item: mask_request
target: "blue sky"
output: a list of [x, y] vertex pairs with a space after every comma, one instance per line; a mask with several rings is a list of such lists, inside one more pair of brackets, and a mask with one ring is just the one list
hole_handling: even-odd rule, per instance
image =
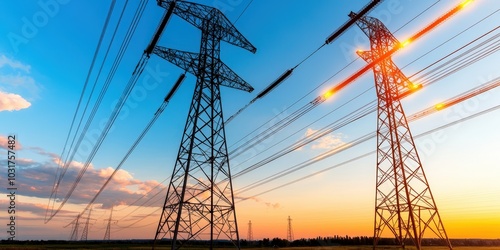
[[[4, 10], [0, 33], [0, 91], [2, 95], [1, 111], [0, 137], [15, 134], [21, 147], [18, 147], [21, 203], [25, 206], [24, 217], [33, 218], [33, 224], [19, 232], [21, 239], [66, 239], [70, 228], [63, 228], [82, 208], [117, 164], [158, 108], [166, 94], [183, 70], [153, 55], [116, 122], [63, 213], [45, 225], [40, 215], [47, 200], [60, 156], [111, 1], [42, 0], [37, 2], [27, 1], [2, 1], [0, 7]], [[347, 20], [347, 13], [362, 9], [366, 1], [345, 2], [326, 0], [305, 1], [223, 0], [209, 0], [202, 3], [220, 8], [233, 23], [242, 13], [235, 26], [257, 49], [256, 55], [228, 44], [221, 45], [221, 59], [256, 89], [253, 93], [226, 88], [222, 90], [225, 118], [229, 117], [255, 97], [265, 87], [288, 69], [292, 68], [322, 44], [329, 35]], [[294, 217], [296, 237], [313, 237], [319, 235], [348, 234], [371, 235], [375, 169], [374, 155], [258, 197], [254, 195], [376, 149], [374, 139], [285, 177], [242, 194], [249, 199], [237, 203], [241, 231], [246, 231], [245, 222], [252, 219], [255, 231], [267, 221], [282, 217], [283, 234], [254, 233], [254, 237], [284, 237], [287, 215]], [[463, 232], [460, 218], [479, 216], [500, 225], [500, 217], [492, 212], [500, 208], [497, 197], [500, 191], [497, 153], [500, 140], [498, 110], [416, 140], [423, 163], [443, 218], [451, 221], [450, 237], [481, 237], [470, 232]], [[369, 49], [369, 41], [356, 25], [331, 44], [327, 45], [298, 67], [291, 76], [274, 91], [252, 105], [226, 126], [228, 148], [282, 111], [289, 114], [364, 66], [365, 62], [358, 59], [348, 68], [329, 80], [331, 76], [356, 58], [355, 49]], [[128, 205], [151, 190], [171, 174], [195, 83], [194, 75], [189, 75], [155, 125], [123, 167], [119, 174], [97, 202], [103, 209], [95, 211], [98, 216], [106, 216], [111, 202]], [[476, 22], [498, 10], [500, 6], [496, 0], [476, 0], [465, 9], [418, 41], [397, 53], [392, 59], [409, 76], [497, 26], [500, 17], [498, 11], [483, 22], [413, 63], [409, 63]], [[375, 98], [374, 89], [369, 90], [359, 98], [315, 123], [309, 124], [373, 86], [373, 74], [369, 72], [297, 121], [241, 156], [231, 159], [234, 173], [323, 127]], [[94, 120], [71, 169], [62, 185], [71, 183], [101, 127], [105, 123], [139, 59], [154, 33], [164, 10], [150, 0]], [[499, 56], [497, 52], [421, 90], [403, 101], [407, 116], [498, 77]], [[236, 189], [315, 156], [320, 153], [357, 138], [376, 129], [376, 115], [371, 114], [315, 142], [234, 181]], [[415, 135], [497, 105], [500, 95], [498, 88], [409, 124]], [[435, 2], [386, 0], [369, 14], [380, 18], [391, 31], [396, 30]], [[200, 32], [178, 17], [172, 17], [159, 43], [162, 47], [198, 52]], [[461, 1], [440, 1], [395, 33], [395, 37], [402, 41]], [[137, 1], [129, 1], [108, 58], [104, 63], [102, 76], [97, 80], [97, 93], [102, 86], [137, 7]], [[107, 46], [125, 2], [117, 1], [89, 82], [90, 86], [94, 83]], [[142, 238], [151, 237], [158, 215], [148, 218]], [[59, 233], [36, 234], [34, 229], [53, 228]], [[485, 237], [500, 237], [498, 226], [496, 230], [484, 232]], [[344, 219], [354, 215], [359, 219], [350, 226]], [[123, 230], [116, 237], [129, 238], [130, 232]], [[487, 228], [476, 219], [471, 225]], [[273, 148], [267, 148], [285, 138], [284, 142]], [[131, 207], [124, 207], [121, 212], [131, 211]], [[6, 215], [2, 209], [0, 216], [3, 220]], [[91, 100], [91, 108], [96, 99], [95, 95]], [[284, 110], [299, 99], [295, 106]], [[247, 161], [248, 157], [263, 152]], [[104, 227], [100, 221], [95, 227]]]

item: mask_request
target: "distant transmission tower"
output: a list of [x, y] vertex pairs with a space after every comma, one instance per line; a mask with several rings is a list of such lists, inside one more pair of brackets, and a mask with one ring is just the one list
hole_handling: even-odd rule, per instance
[[249, 221], [248, 226], [248, 230], [247, 241], [253, 241], [253, 236], [252, 227], [252, 223], [253, 222]]
[[80, 240], [83, 241], [87, 241], [88, 236], [89, 224], [91, 217], [91, 215], [92, 207], [89, 211], [87, 219], [84, 227], [84, 231], [83, 232]]
[[227, 241], [239, 248], [239, 239], [230, 169], [227, 149], [220, 91], [220, 85], [250, 92], [254, 89], [220, 60], [220, 42], [224, 41], [255, 53], [256, 49], [219, 10], [205, 5], [183, 1], [165, 0], [158, 0], [159, 4], [201, 30], [200, 53], [195, 53], [159, 47], [155, 47], [154, 53], [196, 76], [197, 80], [193, 97], [183, 135], [160, 219], [155, 236], [155, 244], [158, 240], [167, 239], [171, 242], [171, 248], [176, 249], [198, 240], [208, 240], [211, 250], [215, 243]]
[[113, 207], [111, 207], [110, 215], [108, 220], [107, 220], [108, 222], [105, 233], [103, 241], [104, 240], [110, 241], [108, 240], [110, 240], [111, 226], [112, 221]]
[[70, 236], [70, 241], [77, 241], [78, 239], [78, 235], [79, 223], [80, 215], [79, 213], [75, 221], [74, 220], [74, 224], [71, 235]]
[[[382, 58], [386, 53], [397, 46], [404, 46], [406, 43], [399, 43], [396, 39], [380, 20], [370, 17], [361, 17], [356, 23], [369, 38], [371, 46], [371, 51], [358, 51], [357, 54], [369, 63], [377, 62], [373, 68], [378, 101], [377, 154], [376, 201], [375, 208], [374, 249], [384, 229], [388, 229], [395, 236], [398, 243], [403, 247], [407, 241], [411, 241], [420, 250], [424, 232], [430, 231], [443, 240], [448, 247], [452, 249], [419, 158], [400, 100], [400, 94], [404, 88], [411, 88], [415, 87], [393, 62], [390, 57]], [[351, 12], [350, 17], [357, 15]]]
[[289, 243], [293, 242], [294, 238], [292, 226], [292, 220], [289, 215], [288, 217], [288, 221], [287, 232], [287, 240]]

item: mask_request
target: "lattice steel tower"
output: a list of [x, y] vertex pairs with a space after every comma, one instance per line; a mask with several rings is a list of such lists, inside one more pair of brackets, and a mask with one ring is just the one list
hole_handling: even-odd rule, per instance
[[78, 230], [80, 225], [79, 222], [80, 218], [80, 214], [79, 213], [76, 219], [75, 218], [73, 229], [72, 227], [72, 232], [70, 236], [70, 241], [77, 241], [78, 239]]
[[220, 60], [220, 42], [224, 41], [255, 53], [256, 49], [233, 25], [218, 9], [199, 4], [183, 1], [161, 0], [159, 5], [169, 10], [174, 5], [173, 13], [201, 30], [200, 54], [155, 46], [154, 53], [196, 76], [197, 80], [193, 97], [178, 154], [155, 237], [155, 241], [162, 239], [167, 239], [171, 240], [172, 249], [177, 249], [193, 240], [209, 240], [211, 250], [215, 243], [226, 239], [239, 249], [239, 237], [235, 211], [232, 183], [226, 142], [220, 90], [220, 85], [250, 92], [254, 89]]
[[87, 241], [88, 238], [89, 226], [91, 218], [92, 207], [89, 211], [87, 219], [84, 227], [84, 231], [83, 232], [80, 240], [83, 241]]
[[249, 221], [248, 225], [247, 240], [248, 242], [253, 241], [253, 234], [252, 227], [252, 223], [253, 222]]
[[294, 236], [292, 226], [292, 220], [289, 215], [288, 217], [288, 221], [287, 232], [287, 240], [289, 243], [293, 242], [294, 238]]
[[111, 237], [110, 238], [111, 230], [111, 223], [116, 221], [117, 220], [112, 220], [113, 208], [112, 206], [111, 208], [110, 215], [108, 220], [106, 221], [108, 221], [106, 229], [103, 240], [108, 241], [109, 241]]
[[[380, 20], [370, 17], [361, 17], [356, 23], [370, 39], [371, 51], [357, 51], [358, 55], [368, 62], [377, 62], [373, 69], [378, 100], [377, 155], [376, 200], [375, 210], [374, 249], [385, 228], [392, 232], [401, 246], [412, 242], [417, 249], [421, 249], [421, 243], [424, 233], [430, 230], [438, 237], [444, 240], [447, 246], [452, 249], [419, 158], [400, 100], [400, 95], [407, 88], [411, 89], [413, 85], [394, 63], [390, 57], [384, 58], [385, 54], [396, 46], [404, 46], [391, 33]], [[351, 13], [349, 17], [354, 17], [356, 13]]]

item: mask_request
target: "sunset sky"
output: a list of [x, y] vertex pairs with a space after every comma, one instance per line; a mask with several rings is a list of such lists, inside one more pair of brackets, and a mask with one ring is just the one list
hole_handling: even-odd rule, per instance
[[[59, 162], [76, 108], [112, 1], [38, 0], [0, 1], [2, 16], [0, 30], [0, 239], [9, 238], [6, 229], [9, 222], [7, 164], [8, 136], [16, 135], [16, 240], [69, 239], [73, 220], [85, 207], [117, 166], [158, 109], [166, 94], [183, 70], [157, 56], [152, 56], [108, 135], [69, 200], [47, 224], [44, 219]], [[294, 238], [341, 235], [373, 236], [376, 163], [376, 139], [372, 138], [291, 173], [251, 188], [247, 187], [262, 179], [293, 168], [330, 150], [348, 145], [376, 129], [376, 113], [372, 113], [255, 170], [233, 179], [240, 238], [246, 239], [248, 222], [252, 221], [253, 239], [286, 237], [288, 215], [292, 218]], [[449, 238], [500, 238], [500, 114], [497, 107], [500, 103], [500, 90], [495, 88], [451, 107], [425, 116], [410, 123], [421, 160]], [[194, 0], [199, 3], [219, 8], [237, 28], [258, 50], [255, 54], [223, 42], [221, 46], [221, 60], [256, 89], [253, 93], [222, 87], [222, 99], [225, 119], [229, 117], [252, 100], [263, 89], [287, 70], [297, 65], [325, 42], [326, 38], [347, 20], [350, 11], [358, 11], [369, 1], [299, 0]], [[425, 86], [402, 101], [408, 117], [499, 77], [499, 44], [500, 2], [496, 0], [475, 0], [440, 26], [395, 54], [392, 59], [410, 79]], [[91, 217], [89, 239], [103, 239], [112, 206], [114, 206], [111, 239], [153, 239], [170, 177], [174, 165], [196, 79], [189, 74], [161, 116], [95, 202]], [[278, 120], [289, 115], [364, 66], [367, 62], [357, 59], [356, 50], [369, 50], [369, 41], [357, 26], [353, 26], [335, 41], [323, 47], [297, 67], [289, 78], [273, 91], [247, 108], [225, 127], [229, 153], [261, 132], [271, 129]], [[118, 54], [123, 56], [92, 122], [61, 184], [56, 198], [63, 198], [78, 175], [139, 60], [150, 41], [165, 10], [149, 0], [126, 50], [118, 51], [141, 1], [119, 1], [115, 4], [83, 98], [82, 109], [95, 82], [96, 87], [82, 124], [83, 128]], [[317, 107], [283, 129], [237, 156], [230, 157], [231, 171], [235, 174], [308, 136], [375, 99], [373, 72], [370, 71]], [[368, 14], [382, 21], [399, 41], [403, 41], [462, 1], [385, 0]], [[198, 53], [201, 32], [178, 17], [173, 15], [157, 45]], [[434, 82], [439, 65], [489, 39], [489, 46], [474, 52], [490, 54]], [[116, 27], [117, 31], [106, 61], [104, 57]], [[480, 37], [477, 41], [449, 57], [447, 55]], [[426, 132], [455, 121], [462, 121], [430, 133]], [[470, 119], [466, 118], [491, 108], [495, 109]], [[121, 24], [116, 25], [123, 10]]]

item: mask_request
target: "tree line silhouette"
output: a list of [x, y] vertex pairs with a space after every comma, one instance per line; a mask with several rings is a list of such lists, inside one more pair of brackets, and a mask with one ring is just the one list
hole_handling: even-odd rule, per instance
[[[289, 242], [288, 240], [276, 237], [272, 239], [268, 238], [264, 238], [260, 240], [249, 241], [245, 240], [241, 240], [241, 246], [244, 247], [305, 247], [328, 246], [338, 246], [361, 245], [373, 245], [373, 237], [363, 236], [358, 236], [352, 237], [347, 235], [343, 236], [336, 235], [331, 237], [302, 238]], [[500, 239], [450, 239], [453, 246], [500, 246]], [[435, 238], [427, 238], [422, 240], [422, 244], [425, 246], [438, 246], [443, 245], [443, 240]], [[397, 245], [396, 238], [380, 238], [377, 245]], [[407, 240], [406, 245], [412, 245], [411, 241]]]

